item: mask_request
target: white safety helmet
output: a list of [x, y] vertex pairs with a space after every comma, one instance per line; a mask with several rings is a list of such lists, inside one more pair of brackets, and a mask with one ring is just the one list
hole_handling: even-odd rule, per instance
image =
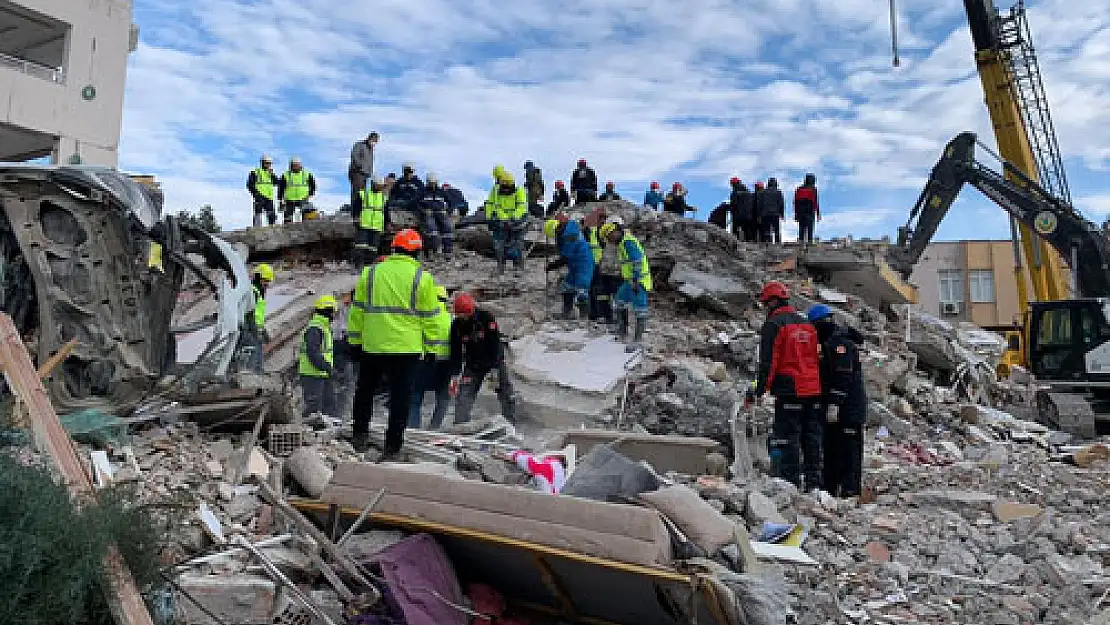
[[295, 156], [290, 160], [291, 164], [295, 164], [299, 165], [303, 163], [300, 157]]
[[263, 154], [261, 157], [260, 161], [263, 162], [267, 162], [272, 163], [273, 161], [272, 157], [268, 154]]
[[609, 219], [609, 223], [620, 226], [624, 226], [624, 221], [622, 217], [617, 215]]
[[429, 183], [435, 183], [439, 180], [434, 172], [427, 172], [426, 174], [426, 178]]

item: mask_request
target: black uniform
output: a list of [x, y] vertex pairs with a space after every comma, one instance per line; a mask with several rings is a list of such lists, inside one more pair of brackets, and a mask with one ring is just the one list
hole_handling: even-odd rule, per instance
[[529, 161], [525, 163], [525, 186], [528, 199], [528, 210], [530, 214], [536, 217], [543, 217], [543, 208], [542, 204], [545, 193], [545, 187], [542, 174], [542, 170], [534, 166], [533, 162]]
[[762, 220], [762, 239], [768, 242], [781, 243], [781, 221], [785, 214], [785, 206], [784, 197], [776, 179], [771, 178], [765, 191]]
[[607, 191], [603, 192], [599, 198], [598, 197], [599, 201], [618, 201], [622, 199], [620, 195], [614, 191]]
[[419, 209], [418, 203], [424, 191], [424, 184], [422, 180], [414, 175], [410, 176], [402, 176], [393, 186], [390, 192], [388, 202], [391, 207], [400, 209], [414, 211]]
[[547, 208], [546, 216], [550, 217], [562, 210], [569, 208], [571, 203], [570, 196], [565, 187], [556, 187], [553, 193], [553, 198]]
[[596, 201], [598, 189], [597, 177], [595, 172], [592, 168], [588, 167], [577, 168], [573, 173], [570, 181], [571, 191], [574, 193], [575, 203], [588, 202]]
[[686, 195], [682, 193], [676, 193], [672, 191], [667, 194], [664, 199], [663, 208], [664, 212], [680, 215], [684, 215], [691, 210], [686, 200]]
[[863, 336], [853, 328], [841, 327], [830, 321], [816, 323], [822, 345], [821, 377], [825, 406], [838, 406], [837, 420], [825, 423], [823, 483], [826, 490], [841, 497], [857, 496], [861, 492], [863, 449], [863, 433], [868, 405], [863, 374], [858, 348], [863, 342]]
[[429, 240], [424, 249], [425, 254], [429, 255], [440, 251], [442, 242], [442, 251], [449, 254], [453, 251], [453, 225], [449, 217], [450, 209], [450, 203], [444, 191], [440, 187], [428, 185], [420, 196], [419, 205], [421, 210], [423, 235]]
[[499, 384], [497, 394], [501, 403], [503, 416], [511, 422], [515, 422], [515, 402], [509, 369], [505, 357], [505, 349], [502, 343], [499, 325], [493, 315], [478, 308], [470, 318], [457, 317], [452, 323], [450, 333], [451, 375], [462, 374], [456, 401], [454, 424], [469, 422], [473, 404], [486, 376], [494, 369], [498, 370]]
[[723, 229], [727, 229], [727, 222], [730, 211], [730, 204], [727, 202], [722, 202], [711, 212], [708, 218], [708, 222]]
[[735, 237], [747, 242], [751, 242], [756, 240], [757, 227], [755, 217], [754, 197], [749, 190], [741, 181], [734, 185], [730, 198], [730, 202], [732, 214], [732, 230]]
[[461, 217], [466, 216], [469, 211], [468, 203], [464, 195], [460, 189], [453, 187], [443, 186], [442, 190], [447, 199], [450, 210]]

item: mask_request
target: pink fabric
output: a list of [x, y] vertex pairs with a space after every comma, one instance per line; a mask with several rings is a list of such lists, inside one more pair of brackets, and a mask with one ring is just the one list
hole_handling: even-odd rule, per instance
[[566, 480], [565, 468], [560, 458], [555, 456], [537, 456], [521, 450], [511, 453], [512, 460], [520, 467], [535, 477], [544, 491], [553, 494], [558, 494], [565, 484]]
[[456, 609], [447, 605], [436, 594], [457, 605], [463, 605], [463, 596], [451, 562], [443, 549], [431, 535], [419, 534], [410, 536], [375, 555], [372, 560], [380, 565], [385, 578], [403, 612], [405, 622], [409, 625], [467, 625], [469, 617]]

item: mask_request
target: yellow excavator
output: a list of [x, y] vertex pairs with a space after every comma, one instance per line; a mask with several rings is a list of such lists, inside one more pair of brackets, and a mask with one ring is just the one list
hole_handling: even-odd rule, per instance
[[[1037, 394], [1038, 417], [1052, 426], [1083, 436], [1094, 436], [1097, 421], [1110, 419], [1110, 299], [1110, 247], [1103, 232], [1072, 208], [1070, 192], [1022, 0], [1004, 14], [999, 12], [992, 0], [964, 0], [975, 51], [976, 61], [1002, 165], [1001, 175], [975, 160], [976, 136], [966, 132], [949, 143], [891, 253], [891, 264], [907, 277], [964, 183], [974, 186], [1009, 213], [1014, 251], [1014, 273], [1023, 317], [1019, 329], [1008, 332], [1003, 374], [1015, 363], [1028, 368], [1045, 387]], [[891, 0], [894, 64], [898, 65], [895, 0]]]

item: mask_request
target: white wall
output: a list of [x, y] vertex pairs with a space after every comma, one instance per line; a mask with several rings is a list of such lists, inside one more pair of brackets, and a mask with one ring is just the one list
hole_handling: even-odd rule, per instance
[[[65, 163], [76, 152], [85, 164], [116, 166], [122, 120], [124, 87], [132, 21], [132, 5], [130, 0], [16, 0], [17, 4], [69, 24], [68, 57], [65, 66], [65, 84], [58, 84], [11, 69], [0, 68], [0, 94], [11, 94], [0, 99], [0, 120], [11, 125], [43, 132], [57, 137], [54, 160]], [[87, 85], [96, 90], [95, 98], [88, 102], [81, 94]]]

